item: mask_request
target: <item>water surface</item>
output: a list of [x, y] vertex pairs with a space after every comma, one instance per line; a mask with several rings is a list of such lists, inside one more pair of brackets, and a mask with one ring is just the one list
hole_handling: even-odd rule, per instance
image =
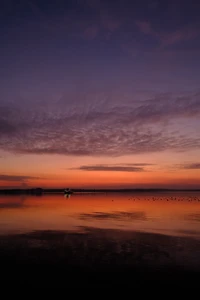
[[9, 196], [0, 196], [0, 234], [24, 233], [39, 230], [71, 230], [75, 232], [80, 232], [88, 228], [115, 229], [153, 233], [157, 233], [174, 236], [188, 236], [196, 239], [200, 239], [200, 192], [164, 192], [150, 193], [145, 192], [143, 193], [123, 193], [73, 194], [70, 198], [66, 198], [63, 194], [45, 194], [41, 196], [23, 195]]

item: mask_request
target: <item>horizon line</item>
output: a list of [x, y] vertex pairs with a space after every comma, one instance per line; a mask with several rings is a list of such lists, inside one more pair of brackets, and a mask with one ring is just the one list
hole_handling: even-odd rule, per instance
[[[198, 188], [157, 188], [151, 187], [153, 188], [70, 188], [70, 190], [75, 192], [84, 191], [89, 191], [93, 192], [102, 191], [200, 191], [200, 187]], [[67, 188], [46, 188], [36, 187], [22, 188], [18, 187], [20, 188], [0, 188], [0, 192], [6, 191], [4, 192], [15, 191], [33, 191], [40, 190], [44, 192], [47, 191], [63, 191]]]

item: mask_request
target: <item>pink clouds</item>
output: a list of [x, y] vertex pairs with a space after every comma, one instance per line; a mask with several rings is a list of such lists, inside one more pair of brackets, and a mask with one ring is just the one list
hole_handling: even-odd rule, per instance
[[162, 44], [162, 46], [167, 46], [171, 45], [184, 41], [191, 40], [195, 38], [199, 35], [200, 35], [200, 29], [193, 28], [189, 28], [185, 27], [187, 28], [182, 28], [170, 33], [162, 34], [160, 36], [160, 40]]
[[177, 43], [194, 39], [200, 35], [200, 30], [199, 26], [196, 26], [199, 24], [192, 24], [194, 25], [189, 27], [189, 26], [181, 28], [178, 29], [170, 32], [164, 32], [152, 29], [152, 24], [148, 21], [144, 20], [142, 21], [136, 21], [135, 23], [140, 32], [147, 35], [152, 35], [152, 36], [157, 38], [159, 41], [162, 47], [166, 47]]

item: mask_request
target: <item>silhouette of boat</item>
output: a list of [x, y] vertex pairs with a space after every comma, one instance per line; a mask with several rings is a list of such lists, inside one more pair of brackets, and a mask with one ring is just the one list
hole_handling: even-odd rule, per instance
[[68, 188], [64, 190], [64, 194], [66, 195], [70, 195], [73, 194], [73, 191], [72, 191]]

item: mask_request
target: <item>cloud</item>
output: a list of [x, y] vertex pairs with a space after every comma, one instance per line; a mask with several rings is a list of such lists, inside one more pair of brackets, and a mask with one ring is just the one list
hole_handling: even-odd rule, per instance
[[38, 177], [26, 176], [12, 175], [8, 175], [0, 174], [0, 181], [16, 182], [23, 182], [21, 181], [32, 179], [30, 180], [35, 179], [39, 179]]
[[194, 39], [199, 36], [200, 36], [200, 28], [186, 27], [182, 27], [184, 28], [181, 28], [169, 33], [162, 33], [159, 35], [161, 43], [163, 47], [169, 46], [180, 42], [187, 41]]
[[155, 164], [145, 163], [128, 163], [126, 164], [122, 164], [125, 166], [151, 166]]
[[[97, 102], [81, 106], [69, 104], [69, 101], [63, 101], [55, 106], [48, 105], [48, 111], [46, 107], [24, 108], [12, 109], [12, 113], [5, 114], [5, 108], [0, 107], [0, 123], [5, 125], [0, 128], [0, 148], [5, 151], [10, 151], [15, 153], [32, 154], [56, 154], [86, 156], [117, 156], [144, 153], [158, 152], [166, 150], [179, 151], [186, 151], [189, 149], [199, 149], [200, 145], [199, 132], [195, 129], [197, 124], [188, 132], [193, 120], [197, 122], [200, 116], [200, 108], [199, 93], [193, 93], [180, 96], [176, 96], [169, 94], [160, 94], [141, 102], [124, 103], [117, 106], [111, 102], [107, 106], [97, 98]], [[132, 166], [134, 171], [137, 166]]]
[[90, 171], [110, 171], [127, 172], [140, 172], [147, 171], [141, 166], [147, 166], [152, 164], [144, 164], [146, 163], [141, 164], [137, 163], [139, 164], [135, 164], [113, 165], [91, 165], [81, 166], [78, 168], [79, 170]]
[[[176, 27], [167, 32], [163, 27], [162, 29], [159, 22], [159, 26], [151, 21], [152, 17], [150, 11], [155, 10], [160, 5], [157, 3], [133, 3], [133, 1], [127, 1], [125, 4], [124, 1], [99, 1], [75, 1], [70, 3], [70, 7], [63, 1], [57, 3], [56, 5], [57, 9], [53, 12], [54, 5], [47, 6], [38, 4], [37, 1], [31, 0], [26, 1], [24, 0], [19, 3], [15, 3], [5, 6], [12, 7], [13, 11], [20, 21], [24, 17], [21, 11], [23, 11], [33, 15], [29, 19], [28, 24], [32, 26], [38, 26], [46, 32], [50, 32], [54, 34], [67, 37], [72, 36], [78, 36], [90, 40], [96, 38], [100, 33], [104, 31], [104, 37], [109, 38], [114, 32], [119, 32], [122, 27], [125, 36], [130, 31], [130, 41], [134, 33], [134, 23], [142, 34], [150, 35], [157, 39], [162, 47], [167, 47], [183, 41], [189, 41], [199, 36], [200, 32], [198, 21], [189, 25]], [[160, 15], [164, 12], [163, 19], [163, 23], [169, 24], [168, 27], [171, 28], [170, 19], [172, 16], [161, 8]], [[181, 11], [181, 6], [175, 8], [176, 14], [176, 18], [179, 17], [178, 11]], [[144, 6], [149, 13], [144, 19], [143, 15]], [[0, 7], [4, 10], [8, 13], [8, 9], [4, 9]], [[170, 7], [171, 3], [167, 6]]]
[[200, 34], [200, 28], [199, 23], [190, 24], [186, 26], [183, 26], [179, 28], [168, 31], [167, 32], [159, 28], [160, 29], [154, 29], [152, 26], [151, 22], [146, 20], [136, 20], [135, 23], [139, 31], [144, 34], [149, 35], [150, 35], [158, 40], [159, 40], [161, 47], [166, 47], [182, 42], [191, 40], [197, 38]]
[[200, 171], [200, 163], [190, 163], [188, 164], [184, 164], [180, 165], [179, 164], [180, 168], [185, 169], [197, 169], [195, 170], [199, 169]]

